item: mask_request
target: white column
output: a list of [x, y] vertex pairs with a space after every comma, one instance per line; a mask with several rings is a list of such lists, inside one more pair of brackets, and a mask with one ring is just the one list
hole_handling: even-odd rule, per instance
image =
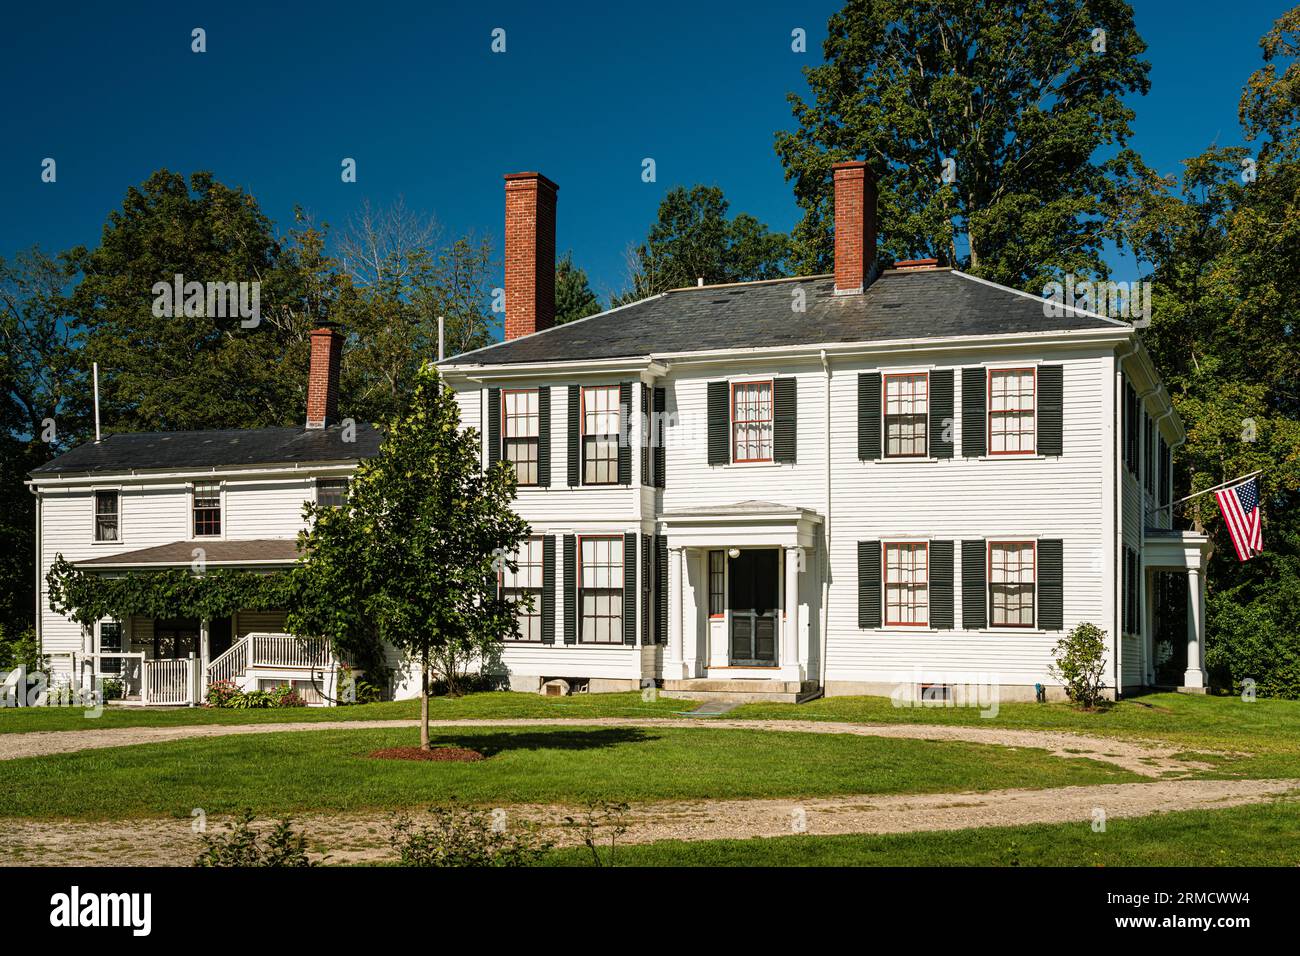
[[682, 587], [680, 616], [683, 638], [682, 637], [684, 674], [688, 679], [701, 676], [699, 665], [701, 646], [701, 640], [699, 632], [699, 616], [692, 579], [698, 580], [698, 569], [692, 568], [697, 552], [689, 549], [681, 549], [681, 564], [680, 575]]
[[784, 596], [785, 614], [781, 665], [783, 669], [796, 669], [801, 676], [803, 662], [799, 658], [800, 608], [799, 599], [799, 568], [801, 556], [801, 548], [785, 548], [785, 583]]
[[1199, 689], [1205, 687], [1204, 670], [1204, 582], [1200, 567], [1188, 569], [1187, 667], [1183, 683], [1186, 688]]
[[206, 675], [207, 666], [210, 662], [210, 620], [204, 619], [200, 621], [199, 642], [199, 656], [202, 673]]
[[665, 670], [670, 671], [679, 678], [687, 676], [684, 663], [682, 618], [683, 556], [683, 549], [679, 547], [669, 547], [669, 591], [668, 626], [669, 644]]

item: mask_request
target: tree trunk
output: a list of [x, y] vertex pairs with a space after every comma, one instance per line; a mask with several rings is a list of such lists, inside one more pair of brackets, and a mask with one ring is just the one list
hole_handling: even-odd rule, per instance
[[420, 739], [420, 750], [431, 750], [429, 730], [429, 665], [428, 652], [427, 648], [422, 650], [421, 661], [422, 676], [421, 693], [421, 716]]

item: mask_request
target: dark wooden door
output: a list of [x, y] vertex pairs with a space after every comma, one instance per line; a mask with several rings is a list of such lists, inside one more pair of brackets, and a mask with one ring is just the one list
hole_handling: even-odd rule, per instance
[[730, 662], [732, 666], [769, 666], [777, 663], [777, 637], [779, 606], [779, 552], [774, 549], [741, 550], [738, 556], [729, 560]]

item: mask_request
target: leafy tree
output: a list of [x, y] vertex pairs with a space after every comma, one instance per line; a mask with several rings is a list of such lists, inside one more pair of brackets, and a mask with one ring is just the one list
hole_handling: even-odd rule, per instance
[[[1208, 577], [1207, 660], [1218, 681], [1256, 679], [1260, 692], [1300, 698], [1300, 441], [1300, 345], [1296, 338], [1300, 320], [1300, 110], [1293, 92], [1300, 86], [1300, 7], [1282, 16], [1261, 42], [1266, 64], [1249, 78], [1239, 107], [1244, 132], [1255, 148], [1213, 148], [1187, 161], [1179, 191], [1152, 194], [1133, 219], [1132, 237], [1142, 254], [1155, 265], [1152, 324], [1143, 334], [1188, 430], [1187, 442], [1178, 450], [1176, 475], [1181, 496], [1250, 472], [1261, 470], [1265, 554], [1239, 563], [1211, 496], [1200, 497], [1185, 510], [1195, 525], [1210, 530], [1217, 546]], [[1291, 61], [1281, 73], [1276, 69], [1283, 58]]]
[[344, 506], [337, 508], [305, 507], [311, 528], [301, 536], [304, 557], [294, 569], [288, 626], [296, 634], [330, 639], [340, 657], [355, 658], [358, 653], [372, 653], [378, 640], [393, 645], [414, 661], [421, 674], [421, 748], [429, 749], [428, 708], [431, 657], [437, 649], [453, 643], [488, 655], [501, 639], [518, 633], [516, 607], [498, 592], [498, 571], [518, 569], [512, 556], [530, 529], [512, 509], [516, 478], [507, 462], [481, 470], [477, 431], [460, 429], [458, 403], [431, 365], [419, 370], [408, 413], [388, 425], [379, 455], [360, 464]]
[[557, 261], [555, 284], [556, 314], [556, 324], [563, 324], [601, 312], [597, 296], [591, 289], [587, 272], [574, 264], [572, 251], [568, 251]]
[[897, 0], [852, 0], [829, 20], [824, 64], [804, 70], [812, 98], [789, 95], [797, 129], [776, 134], [776, 149], [804, 214], [793, 235], [800, 272], [828, 272], [832, 263], [830, 165], [848, 159], [866, 159], [879, 182], [881, 255], [894, 259], [935, 255], [992, 280], [1038, 292], [1049, 278], [1063, 272], [1104, 275], [1103, 242], [1119, 236], [1118, 219], [1125, 200], [1147, 180], [1140, 159], [1126, 147], [1133, 113], [1122, 97], [1147, 91], [1149, 64], [1139, 58], [1146, 48], [1134, 27], [1132, 10], [1124, 0], [951, 0], [923, 5]]
[[774, 233], [752, 216], [742, 213], [728, 220], [729, 204], [720, 188], [697, 185], [689, 189], [679, 186], [669, 191], [659, 206], [657, 219], [644, 242], [628, 251], [628, 289], [614, 299], [614, 305], [635, 301], [669, 289], [695, 285], [701, 276], [707, 284], [715, 284], [784, 277], [790, 246], [785, 234]]

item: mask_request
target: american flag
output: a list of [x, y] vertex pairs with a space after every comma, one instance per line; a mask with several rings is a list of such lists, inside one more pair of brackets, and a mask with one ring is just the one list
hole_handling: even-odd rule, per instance
[[1262, 552], [1262, 535], [1259, 503], [1260, 495], [1258, 479], [1253, 478], [1232, 487], [1214, 492], [1228, 528], [1239, 559], [1243, 562]]

